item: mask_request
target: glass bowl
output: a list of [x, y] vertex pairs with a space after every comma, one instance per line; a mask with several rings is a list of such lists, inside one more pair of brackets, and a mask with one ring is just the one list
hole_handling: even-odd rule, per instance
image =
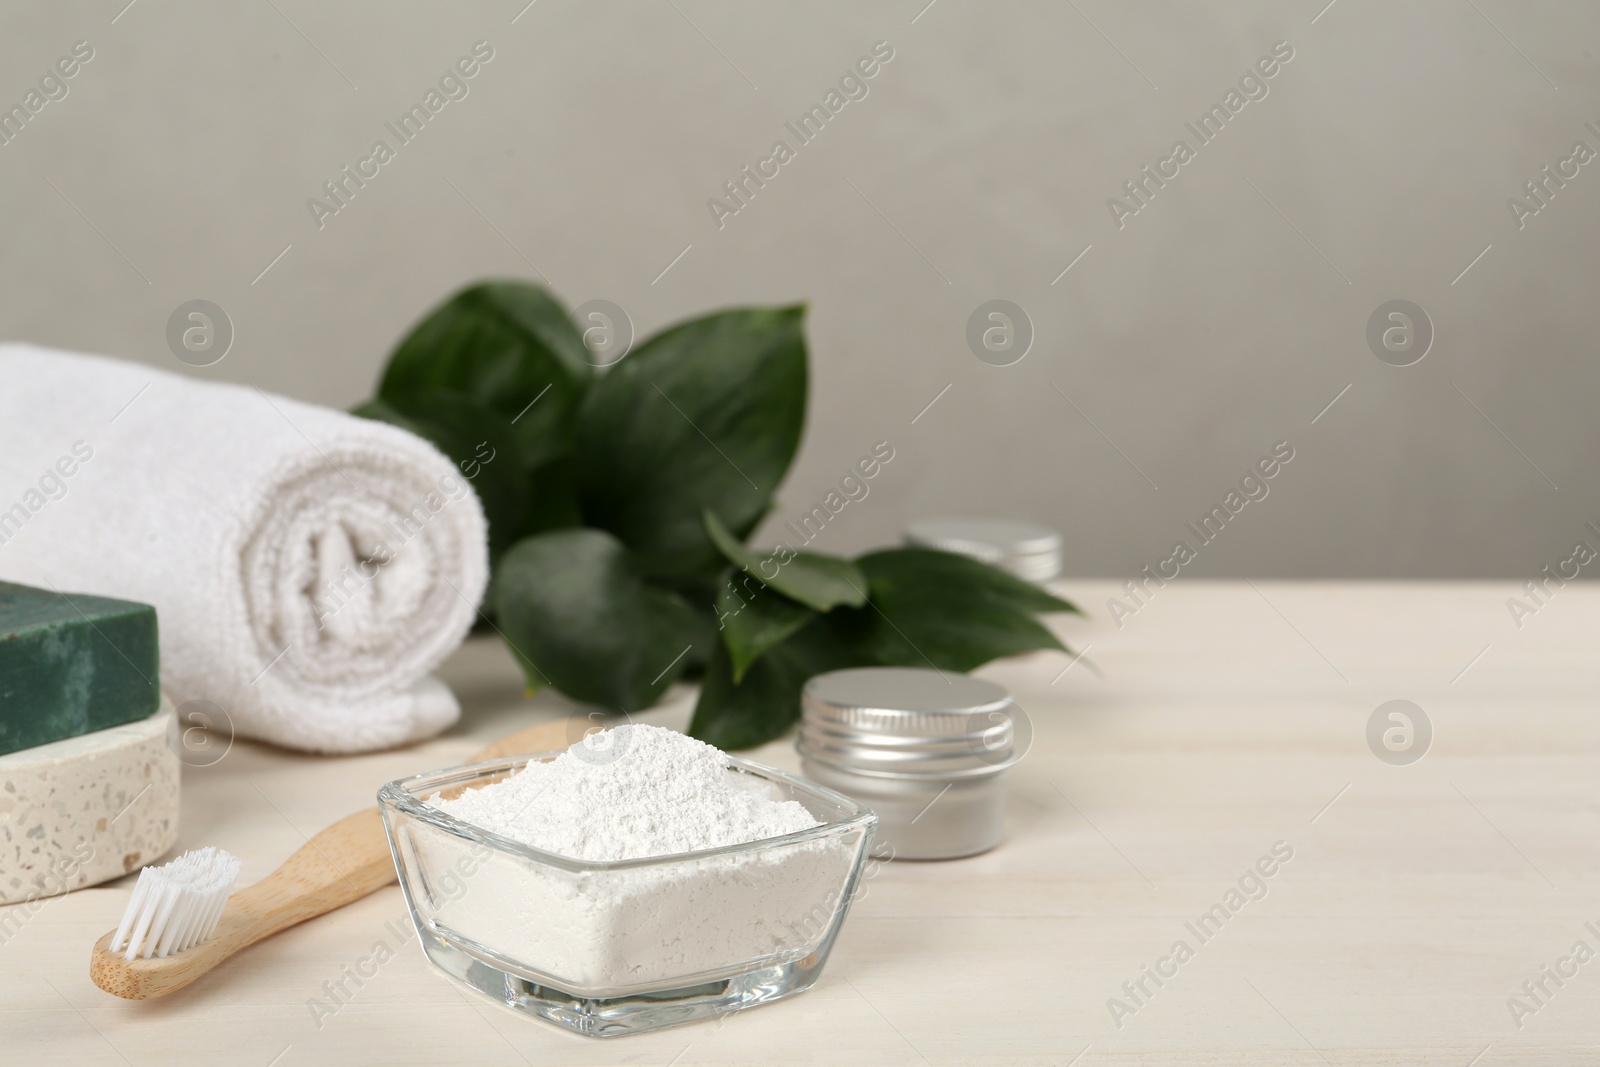
[[802, 804], [821, 825], [779, 837], [694, 852], [614, 862], [586, 861], [535, 849], [447, 815], [426, 801], [500, 781], [529, 762], [554, 760], [563, 750], [489, 761], [400, 779], [384, 785], [377, 794], [400, 883], [423, 948], [432, 962], [447, 974], [499, 1002], [585, 1035], [603, 1038], [641, 1032], [753, 1007], [802, 991], [816, 982], [856, 891], [877, 821], [871, 810], [841, 794], [765, 766], [729, 756], [729, 771], [739, 786]]

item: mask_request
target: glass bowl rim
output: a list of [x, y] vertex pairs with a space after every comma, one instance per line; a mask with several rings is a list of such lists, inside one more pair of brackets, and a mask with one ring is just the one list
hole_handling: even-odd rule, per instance
[[758, 851], [833, 836], [858, 827], [874, 827], [878, 820], [872, 809], [835, 790], [767, 765], [728, 755], [729, 769], [775, 781], [829, 802], [849, 813], [844, 817], [780, 836], [698, 850], [613, 861], [586, 860], [536, 848], [457, 818], [430, 805], [412, 790], [427, 781], [430, 793], [449, 786], [448, 780], [477, 776], [559, 756], [569, 750], [564, 748], [452, 766], [392, 780], [379, 788], [376, 796], [383, 811], [397, 810], [455, 836], [476, 841], [502, 851], [572, 872], [602, 872], [655, 866], [673, 862]]

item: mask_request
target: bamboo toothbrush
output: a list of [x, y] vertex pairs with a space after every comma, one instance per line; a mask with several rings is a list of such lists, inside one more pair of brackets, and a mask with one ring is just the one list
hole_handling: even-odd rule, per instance
[[[142, 1000], [161, 996], [186, 986], [243, 949], [286, 928], [344, 906], [396, 881], [396, 874], [380, 815], [376, 807], [346, 817], [314, 836], [268, 877], [227, 897], [220, 916], [205, 914], [201, 906], [209, 887], [213, 905], [225, 890], [215, 886], [224, 876], [229, 887], [238, 871], [228, 872], [228, 853], [210, 849], [202, 862], [189, 853], [153, 873], [147, 868], [142, 874], [122, 926], [98, 939], [90, 960], [90, 977], [101, 989], [125, 999]], [[559, 720], [516, 731], [476, 754], [469, 763], [563, 748], [588, 725]], [[143, 915], [146, 898], [156, 906], [141, 927], [132, 904], [139, 903]], [[214, 925], [214, 932], [185, 947], [180, 941], [195, 941], [196, 926]], [[167, 921], [185, 916], [192, 921], [177, 930]], [[193, 878], [198, 867], [209, 877]], [[127, 936], [126, 951], [115, 949]], [[146, 889], [146, 874], [157, 888]]]
[[124, 960], [180, 953], [214, 934], [220, 915], [240, 871], [241, 861], [225, 850], [209, 847], [187, 852], [165, 865], [143, 868], [121, 922], [108, 947], [114, 952], [126, 948]]

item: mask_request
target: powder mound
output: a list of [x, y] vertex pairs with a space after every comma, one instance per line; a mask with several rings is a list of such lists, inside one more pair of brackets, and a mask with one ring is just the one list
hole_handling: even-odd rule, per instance
[[616, 861], [679, 853], [750, 842], [810, 828], [820, 824], [800, 803], [771, 798], [760, 783], [730, 772], [727, 755], [713, 746], [670, 729], [642, 724], [627, 724], [587, 736], [551, 762], [531, 764], [503, 781], [464, 793], [454, 800], [431, 798], [430, 805], [460, 820], [541, 850], [590, 861]]

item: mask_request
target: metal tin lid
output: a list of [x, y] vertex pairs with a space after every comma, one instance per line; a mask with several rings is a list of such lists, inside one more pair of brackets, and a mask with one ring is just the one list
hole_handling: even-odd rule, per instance
[[909, 545], [933, 548], [969, 556], [998, 567], [1026, 580], [1041, 583], [1055, 578], [1060, 572], [1062, 543], [1060, 535], [1046, 527], [1031, 523], [1000, 519], [964, 518], [921, 519], [908, 525], [904, 533], [904, 541]]
[[1001, 771], [1016, 761], [1014, 704], [1009, 693], [1000, 685], [959, 673], [916, 668], [868, 667], [827, 672], [809, 679], [802, 692], [802, 723], [797, 745], [802, 755], [849, 771], [873, 775], [957, 778], [983, 776]]

